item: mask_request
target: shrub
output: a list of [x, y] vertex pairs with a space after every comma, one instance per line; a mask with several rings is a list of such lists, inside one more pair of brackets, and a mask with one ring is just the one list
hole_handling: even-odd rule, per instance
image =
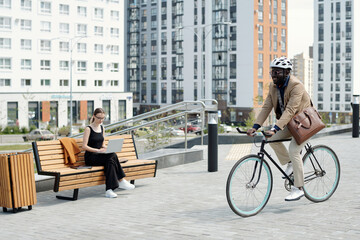
[[21, 133], [24, 134], [28, 133], [29, 131], [26, 127], [22, 127], [21, 129]]
[[70, 131], [70, 127], [67, 127], [63, 126], [63, 127], [59, 129], [58, 134], [58, 135], [62, 135], [66, 136], [69, 135]]

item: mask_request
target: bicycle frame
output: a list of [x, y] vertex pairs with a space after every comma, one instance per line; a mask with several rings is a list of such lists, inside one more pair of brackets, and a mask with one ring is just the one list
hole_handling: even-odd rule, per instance
[[[284, 176], [287, 180], [288, 179], [291, 185], [295, 185], [293, 181], [282, 169], [271, 156], [265, 149], [265, 144], [270, 143], [276, 142], [280, 142], [291, 141], [291, 139], [273, 140], [268, 141], [266, 138], [267, 137], [263, 137], [261, 144], [260, 150], [257, 155], [259, 156], [261, 160], [260, 165], [262, 166], [264, 160], [264, 156], [268, 156], [267, 157], [277, 168]], [[262, 167], [260, 167], [258, 178], [256, 183], [253, 185], [253, 189], [257, 185], [260, 179], [261, 175], [261, 168]], [[256, 171], [257, 167], [257, 162], [254, 167], [254, 170], [253, 175], [250, 181], [251, 182], [252, 182], [255, 176]]]

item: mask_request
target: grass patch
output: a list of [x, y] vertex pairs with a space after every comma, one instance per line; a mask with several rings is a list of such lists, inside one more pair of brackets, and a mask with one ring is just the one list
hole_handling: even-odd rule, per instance
[[4, 145], [0, 146], [0, 151], [13, 151], [26, 150], [31, 148], [32, 147], [31, 144], [26, 144], [24, 145]]

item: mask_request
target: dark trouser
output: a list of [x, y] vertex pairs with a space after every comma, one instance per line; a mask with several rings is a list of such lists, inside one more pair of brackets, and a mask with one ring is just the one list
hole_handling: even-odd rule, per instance
[[119, 187], [119, 180], [125, 177], [125, 174], [120, 164], [117, 156], [116, 153], [101, 154], [95, 153], [91, 153], [89, 154], [85, 154], [85, 159], [86, 165], [91, 166], [104, 166], [104, 171], [106, 179], [106, 190], [112, 189], [113, 190]]

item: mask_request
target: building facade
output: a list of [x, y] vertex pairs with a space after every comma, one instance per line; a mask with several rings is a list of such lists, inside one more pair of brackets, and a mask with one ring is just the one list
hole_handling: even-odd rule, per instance
[[[312, 100], [314, 98], [313, 87], [313, 61], [312, 54], [309, 54], [305, 52], [304, 52], [294, 56], [292, 60], [293, 65], [293, 69], [292, 74], [298, 78], [304, 85], [306, 90], [309, 94]], [[308, 51], [310, 51], [313, 49], [311, 48], [312, 49]]]
[[84, 126], [95, 108], [103, 107], [107, 114], [105, 123], [115, 122], [126, 117], [132, 117], [132, 93], [124, 91], [124, 12], [124, 2], [119, 0], [97, 1], [78, 1], [62, 0], [58, 1], [42, 0], [5, 0], [0, 2], [0, 126], [15, 125], [22, 127], [58, 127], [67, 126], [70, 121], [70, 103], [72, 103], [73, 115], [73, 124]]
[[128, 0], [127, 5], [127, 21], [126, 31], [128, 36], [127, 57], [127, 91], [133, 92], [134, 112], [142, 112], [165, 105], [183, 101], [205, 99], [216, 99], [219, 103], [222, 121], [231, 122], [243, 122], [254, 108], [260, 108], [267, 93], [270, 80], [269, 71], [269, 64], [273, 58], [287, 55], [287, 0], [261, 0], [243, 1], [227, 0]]
[[358, 95], [360, 92], [360, 73], [358, 69], [360, 50], [358, 45], [359, 41], [360, 11], [360, 5], [359, 1], [351, 0], [333, 0], [329, 1], [317, 0], [314, 3], [314, 96], [314, 100], [319, 111], [325, 113], [329, 118], [330, 122], [343, 121], [350, 122], [351, 118], [349, 115], [352, 111], [351, 105], [352, 99], [352, 95]]

